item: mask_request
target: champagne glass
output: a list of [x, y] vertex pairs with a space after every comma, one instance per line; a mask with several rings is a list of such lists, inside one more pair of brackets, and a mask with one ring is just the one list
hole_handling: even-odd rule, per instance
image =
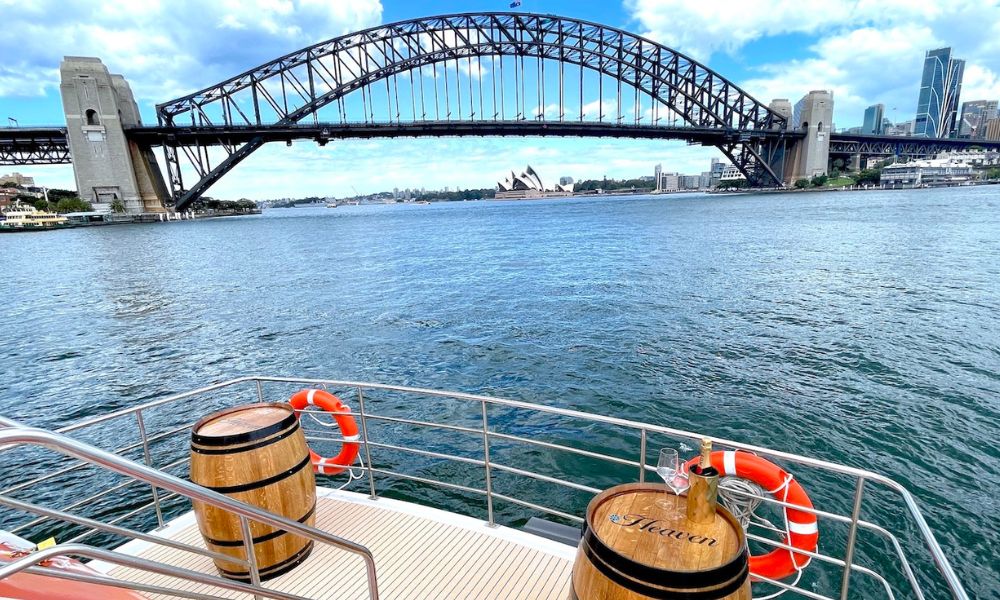
[[[683, 471], [677, 450], [668, 448], [661, 449], [657, 465], [657, 473], [665, 482], [668, 487], [674, 492], [675, 496], [688, 489], [689, 485], [688, 479], [686, 475]], [[662, 507], [672, 507], [677, 504], [668, 500], [663, 500], [656, 503]]]

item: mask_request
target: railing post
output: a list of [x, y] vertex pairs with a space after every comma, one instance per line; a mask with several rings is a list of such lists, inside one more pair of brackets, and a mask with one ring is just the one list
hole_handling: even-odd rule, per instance
[[262, 387], [262, 383], [259, 379], [255, 379], [256, 389], [258, 399], [258, 403], [264, 403], [264, 396]]
[[[136, 410], [135, 414], [142, 443], [144, 458], [146, 466], [153, 468], [148, 439], [141, 412], [141, 410]], [[164, 527], [164, 521], [158, 493], [157, 489], [155, 485], [151, 485], [151, 491], [159, 528]]]
[[364, 446], [365, 458], [368, 468], [368, 474], [370, 493], [370, 498], [374, 500], [377, 499], [375, 482], [367, 429], [367, 421], [362, 388], [359, 386], [357, 389], [362, 432], [362, 439]]
[[645, 461], [647, 450], [647, 432], [644, 427], [641, 431], [640, 441], [639, 474], [639, 483], [645, 483], [645, 468], [646, 464]]
[[840, 600], [847, 600], [849, 588], [849, 583], [855, 545], [858, 522], [861, 513], [863, 491], [865, 479], [859, 476], [856, 487], [854, 498], [854, 502], [848, 534], [845, 556], [845, 564], [841, 588]]
[[485, 479], [488, 519], [488, 525], [492, 527], [496, 525], [494, 517], [491, 473], [487, 409], [485, 399], [481, 403], [483, 432], [484, 450]]
[[[254, 546], [251, 529], [247, 517], [240, 515], [240, 523], [245, 551], [247, 560], [249, 564], [249, 571], [251, 583], [254, 587], [260, 587], [261, 583]], [[255, 600], [260, 600], [261, 596], [254, 594]]]

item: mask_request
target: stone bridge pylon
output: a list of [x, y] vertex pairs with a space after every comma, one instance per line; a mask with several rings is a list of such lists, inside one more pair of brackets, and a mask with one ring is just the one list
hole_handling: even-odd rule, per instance
[[165, 211], [164, 201], [169, 197], [165, 183], [151, 148], [141, 146], [126, 137], [125, 128], [141, 126], [139, 111], [129, 85], [121, 75], [111, 74], [100, 59], [87, 57], [65, 57], [60, 66], [61, 82], [60, 88], [67, 127], [67, 139], [73, 164], [77, 189], [82, 199], [91, 203], [97, 211], [123, 207], [126, 214], [161, 213]]

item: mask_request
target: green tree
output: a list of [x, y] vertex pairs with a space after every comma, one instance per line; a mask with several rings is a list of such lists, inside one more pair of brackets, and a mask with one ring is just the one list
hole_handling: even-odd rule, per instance
[[805, 178], [802, 178], [795, 181], [794, 186], [798, 189], [803, 189], [807, 188], [811, 184], [809, 180]]
[[79, 198], [78, 194], [74, 191], [62, 189], [54, 188], [47, 191], [50, 202], [56, 203], [65, 198]]
[[55, 204], [55, 211], [59, 213], [80, 212], [88, 212], [93, 210], [92, 205], [75, 196], [73, 197], [64, 197], [58, 200]]
[[1000, 180], [1000, 167], [992, 168], [986, 171], [986, 179], [993, 180]]
[[20, 188], [20, 186], [14, 182], [12, 181], [8, 181], [6, 182], [0, 183], [0, 187], [9, 188]]
[[880, 183], [881, 173], [881, 167], [875, 167], [877, 168], [866, 169], [862, 170], [856, 177], [856, 183], [859, 185], [876, 185]]
[[823, 174], [814, 176], [810, 181], [810, 184], [815, 187], [822, 187], [827, 183], [828, 179], [827, 175]]
[[115, 213], [126, 213], [126, 208], [124, 204], [121, 199], [115, 198], [111, 204], [111, 210]]
[[729, 180], [723, 180], [718, 183], [717, 189], [742, 189], [748, 187], [748, 182], [744, 179], [733, 179]]

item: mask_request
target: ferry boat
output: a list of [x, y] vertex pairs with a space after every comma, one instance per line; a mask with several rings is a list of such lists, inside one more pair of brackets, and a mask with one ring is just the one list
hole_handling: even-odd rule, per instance
[[[712, 465], [724, 475], [721, 514], [733, 527], [728, 538], [681, 530], [683, 512], [662, 520], [647, 518], [637, 500], [612, 511], [608, 501], [627, 497], [671, 498], [677, 509], [685, 496], [670, 495], [656, 479], [658, 446], [696, 447], [702, 436], [670, 426], [484, 395], [357, 381], [248, 376], [213, 384], [47, 430], [0, 416], [0, 498], [10, 539], [61, 537], [36, 547], [27, 542], [0, 555], [0, 598], [274, 598], [282, 600], [360, 598], [640, 599], [645, 598], [728, 599], [771, 598], [776, 594], [815, 599], [969, 597], [911, 495], [902, 485], [878, 473], [730, 440], [713, 439]], [[696, 553], [685, 568], [666, 569], [659, 561], [668, 541]], [[707, 552], [718, 552], [726, 545], [734, 557], [714, 570], [701, 568]], [[588, 445], [588, 431], [615, 431], [616, 447]], [[303, 448], [282, 464], [280, 448], [292, 447], [301, 436]], [[639, 564], [625, 555], [633, 549], [649, 553], [651, 563]], [[771, 523], [760, 517], [765, 508], [785, 520]], [[827, 493], [806, 497], [822, 483]], [[275, 471], [262, 480], [255, 473]]]
[[72, 227], [67, 218], [59, 214], [41, 211], [30, 205], [15, 203], [0, 213], [0, 232], [27, 231], [54, 229]]

